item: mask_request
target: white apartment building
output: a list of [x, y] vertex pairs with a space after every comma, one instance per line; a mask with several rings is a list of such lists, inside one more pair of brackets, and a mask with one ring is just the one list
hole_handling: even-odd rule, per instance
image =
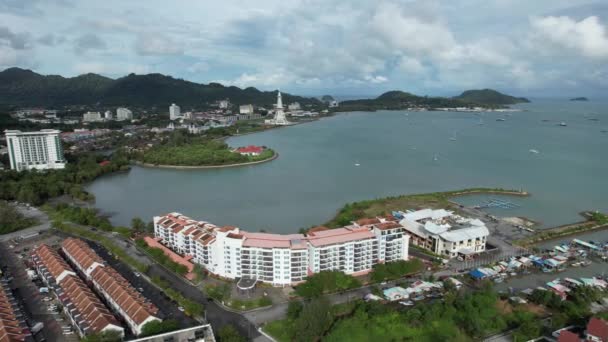
[[51, 169], [63, 169], [67, 163], [63, 154], [63, 150], [60, 138], [60, 131], [48, 129], [34, 132], [23, 132], [16, 130], [6, 130], [5, 132], [11, 168], [18, 171], [34, 169], [42, 170]]
[[132, 111], [127, 108], [121, 107], [116, 109], [116, 120], [120, 121], [131, 120], [133, 119], [133, 115]]
[[404, 233], [404, 229], [398, 222], [383, 218], [360, 220], [347, 227], [335, 229], [319, 227], [310, 231], [307, 236], [300, 234], [276, 234], [247, 232], [231, 226], [219, 227], [204, 221], [195, 221], [176, 212], [162, 216], [154, 217], [155, 236], [166, 246], [179, 254], [192, 256], [193, 262], [200, 264], [211, 273], [228, 279], [245, 278], [254, 279], [277, 286], [292, 285], [302, 282], [310, 274], [328, 270], [338, 270], [348, 274], [364, 274], [370, 271], [375, 263], [408, 259], [409, 236]]
[[109, 121], [113, 119], [113, 115], [111, 111], [107, 110], [108, 111], [105, 111], [104, 115], [104, 119]]
[[429, 250], [436, 254], [451, 258], [458, 257], [464, 257], [482, 252], [486, 250], [486, 242], [489, 235], [489, 230], [481, 220], [464, 218], [453, 214], [453, 212], [444, 210], [423, 209], [422, 210], [400, 214], [404, 218], [399, 222], [411, 236], [413, 244]]
[[301, 105], [297, 102], [294, 102], [288, 105], [288, 110], [291, 111], [297, 111], [301, 109]]
[[254, 110], [253, 106], [252, 104], [248, 104], [246, 105], [241, 105], [239, 108], [239, 113], [242, 114], [253, 114]]
[[181, 109], [178, 105], [174, 104], [173, 104], [169, 107], [170, 119], [171, 120], [176, 120], [180, 118], [181, 116]]
[[97, 122], [102, 121], [102, 116], [100, 112], [87, 112], [83, 114], [83, 122]]
[[228, 109], [230, 106], [230, 102], [227, 98], [226, 100], [220, 100], [218, 103], [218, 107], [221, 109]]

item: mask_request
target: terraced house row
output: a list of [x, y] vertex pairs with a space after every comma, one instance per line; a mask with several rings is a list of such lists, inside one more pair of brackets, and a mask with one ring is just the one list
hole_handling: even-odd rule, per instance
[[322, 227], [313, 228], [306, 234], [276, 234], [247, 232], [232, 226], [219, 227], [208, 222], [194, 220], [179, 213], [171, 213], [166, 215], [154, 217], [155, 235], [157, 240], [177, 253], [191, 257], [194, 262], [200, 264], [211, 273], [228, 279], [250, 278], [277, 286], [292, 285], [303, 282], [308, 275], [327, 270], [338, 270], [348, 274], [358, 275], [370, 272], [374, 264], [408, 259], [409, 235], [404, 234], [404, 228], [393, 216], [363, 219], [341, 228], [333, 229]]
[[18, 308], [16, 299], [13, 296], [10, 288], [8, 284], [5, 280], [0, 279], [0, 342], [25, 342], [34, 341], [31, 333], [27, 325], [24, 317]]
[[159, 317], [159, 309], [145, 298], [123, 277], [113, 268], [105, 264], [103, 259], [85, 242], [81, 240], [71, 238], [63, 241], [62, 246], [62, 250], [67, 259], [75, 266], [92, 285], [95, 290], [106, 302], [126, 323], [134, 335], [141, 334], [143, 326], [147, 323], [153, 321], [162, 321]]
[[32, 260], [41, 278], [48, 287], [52, 289], [61, 303], [65, 314], [69, 317], [74, 327], [81, 337], [113, 330], [119, 332], [121, 336], [124, 336], [124, 330], [110, 311], [83, 281], [74, 270], [57, 252], [47, 245], [43, 244], [32, 251]]

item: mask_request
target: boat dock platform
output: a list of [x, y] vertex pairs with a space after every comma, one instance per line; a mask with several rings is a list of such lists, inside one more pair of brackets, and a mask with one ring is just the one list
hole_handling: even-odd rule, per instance
[[489, 199], [473, 207], [473, 208], [477, 209], [494, 208], [508, 209], [512, 209], [520, 207], [520, 205], [512, 202], [500, 199], [494, 198], [489, 198]]

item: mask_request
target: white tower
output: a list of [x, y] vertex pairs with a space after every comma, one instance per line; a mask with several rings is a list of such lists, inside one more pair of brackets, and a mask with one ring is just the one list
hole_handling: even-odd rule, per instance
[[180, 118], [181, 116], [181, 111], [179, 106], [175, 104], [172, 104], [169, 109], [170, 109], [170, 120], [176, 120]]
[[266, 125], [267, 124], [274, 125], [287, 125], [291, 124], [286, 118], [283, 108], [282, 97], [280, 92], [279, 90], [277, 97], [277, 101], [275, 113], [275, 117], [274, 118], [269, 120], [265, 120]]

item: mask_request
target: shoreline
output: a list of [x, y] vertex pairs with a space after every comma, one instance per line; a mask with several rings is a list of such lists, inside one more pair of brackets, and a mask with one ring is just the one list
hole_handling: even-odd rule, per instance
[[170, 165], [166, 165], [143, 163], [138, 161], [134, 161], [135, 165], [148, 168], [173, 169], [181, 169], [185, 170], [194, 169], [211, 169], [232, 168], [236, 167], [245, 166], [255, 165], [272, 161], [279, 157], [279, 153], [275, 151], [274, 155], [272, 157], [262, 160], [250, 162], [234, 164], [220, 165], [210, 165], [190, 166]]

